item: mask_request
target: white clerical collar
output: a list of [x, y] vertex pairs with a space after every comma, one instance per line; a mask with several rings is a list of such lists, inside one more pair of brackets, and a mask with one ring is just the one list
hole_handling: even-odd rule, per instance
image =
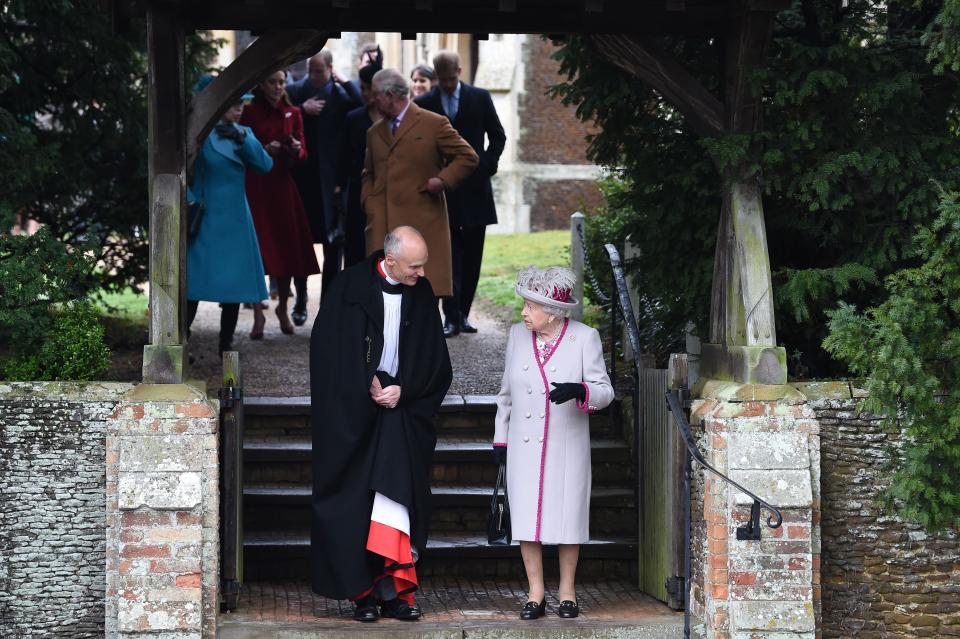
[[381, 259], [379, 263], [381, 272], [383, 273], [384, 277], [389, 284], [395, 286], [401, 283], [397, 280], [393, 279], [388, 272], [385, 266], [385, 260]]

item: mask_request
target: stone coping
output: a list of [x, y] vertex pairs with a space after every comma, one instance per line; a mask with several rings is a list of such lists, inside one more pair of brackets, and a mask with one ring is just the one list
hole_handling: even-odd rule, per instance
[[866, 397], [866, 392], [849, 381], [828, 381], [792, 382], [781, 385], [771, 385], [751, 384], [717, 380], [700, 379], [692, 390], [692, 397], [696, 399], [711, 399], [730, 402], [775, 401], [791, 404], [797, 404], [810, 401], [862, 399]]
[[133, 390], [138, 385], [130, 382], [57, 382], [45, 381], [41, 382], [0, 382], [0, 400], [50, 400], [83, 402], [115, 400], [119, 401], [123, 396]]

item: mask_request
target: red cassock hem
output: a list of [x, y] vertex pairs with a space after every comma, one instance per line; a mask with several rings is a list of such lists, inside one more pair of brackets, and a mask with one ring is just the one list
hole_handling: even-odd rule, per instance
[[372, 592], [376, 583], [381, 579], [390, 577], [394, 580], [394, 587], [399, 597], [411, 605], [415, 603], [414, 592], [420, 587], [415, 569], [409, 535], [399, 530], [375, 521], [371, 521], [366, 548], [369, 551], [384, 557], [384, 573], [376, 577], [373, 584], [368, 590], [350, 599], [357, 600], [363, 598]]

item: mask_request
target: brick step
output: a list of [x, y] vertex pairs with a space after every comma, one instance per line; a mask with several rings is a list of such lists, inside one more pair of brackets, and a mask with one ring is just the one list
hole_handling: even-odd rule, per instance
[[[468, 575], [472, 577], [524, 578], [524, 571], [517, 542], [508, 547], [487, 545], [484, 535], [439, 532], [431, 536], [417, 569], [420, 576], [441, 575]], [[310, 533], [293, 531], [246, 532], [244, 539], [245, 578], [249, 581], [283, 578], [288, 579], [309, 578], [310, 562]], [[615, 578], [635, 578], [638, 566], [637, 539], [622, 537], [599, 537], [581, 545], [577, 574], [578, 579], [594, 577]], [[556, 546], [544, 546], [544, 569], [547, 576], [554, 579], [557, 575]]]
[[[284, 439], [248, 437], [244, 444], [244, 476], [247, 483], [278, 482], [309, 484], [312, 480], [311, 456], [312, 448], [310, 439], [303, 436], [291, 436]], [[438, 441], [430, 477], [435, 482], [465, 484], [478, 483], [488, 487], [496, 480], [497, 467], [492, 463], [490, 440], [478, 438], [444, 438]], [[594, 439], [591, 443], [593, 485], [602, 485], [630, 483], [630, 451], [623, 440]]]
[[[312, 514], [311, 501], [311, 490], [309, 486], [260, 484], [244, 487], [244, 527], [248, 531], [309, 528]], [[432, 489], [432, 502], [431, 531], [475, 532], [484, 530], [490, 502], [491, 488], [487, 486], [435, 485]], [[591, 530], [597, 534], [636, 535], [637, 523], [633, 490], [625, 487], [594, 487], [591, 499]]]
[[[265, 436], [279, 438], [290, 436], [309, 434], [311, 429], [310, 422], [311, 409], [309, 397], [245, 397], [244, 402], [245, 432], [249, 436]], [[438, 434], [462, 434], [492, 437], [496, 410], [495, 395], [447, 395], [437, 415], [436, 426]], [[619, 401], [609, 407], [590, 416], [590, 432], [595, 436], [613, 439], [622, 437]]]

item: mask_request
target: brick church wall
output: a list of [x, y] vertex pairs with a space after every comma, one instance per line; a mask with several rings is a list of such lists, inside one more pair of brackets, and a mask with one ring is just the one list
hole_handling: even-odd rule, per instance
[[530, 226], [532, 231], [569, 228], [569, 216], [576, 210], [595, 208], [603, 203], [603, 198], [593, 179], [563, 177], [563, 165], [585, 166], [590, 164], [586, 154], [587, 147], [586, 136], [595, 132], [595, 128], [580, 121], [576, 116], [574, 107], [565, 105], [548, 95], [549, 88], [565, 79], [559, 72], [560, 63], [551, 57], [556, 49], [552, 43], [538, 36], [528, 36], [524, 46], [525, 80], [524, 93], [519, 105], [520, 136], [518, 146], [520, 162], [539, 165], [558, 165], [556, 175], [551, 176], [548, 168], [524, 179], [524, 201], [530, 204]]
[[106, 492], [106, 419], [131, 384], [108, 383], [76, 384], [57, 383], [0, 383], [0, 637], [99, 637], [104, 635]]

